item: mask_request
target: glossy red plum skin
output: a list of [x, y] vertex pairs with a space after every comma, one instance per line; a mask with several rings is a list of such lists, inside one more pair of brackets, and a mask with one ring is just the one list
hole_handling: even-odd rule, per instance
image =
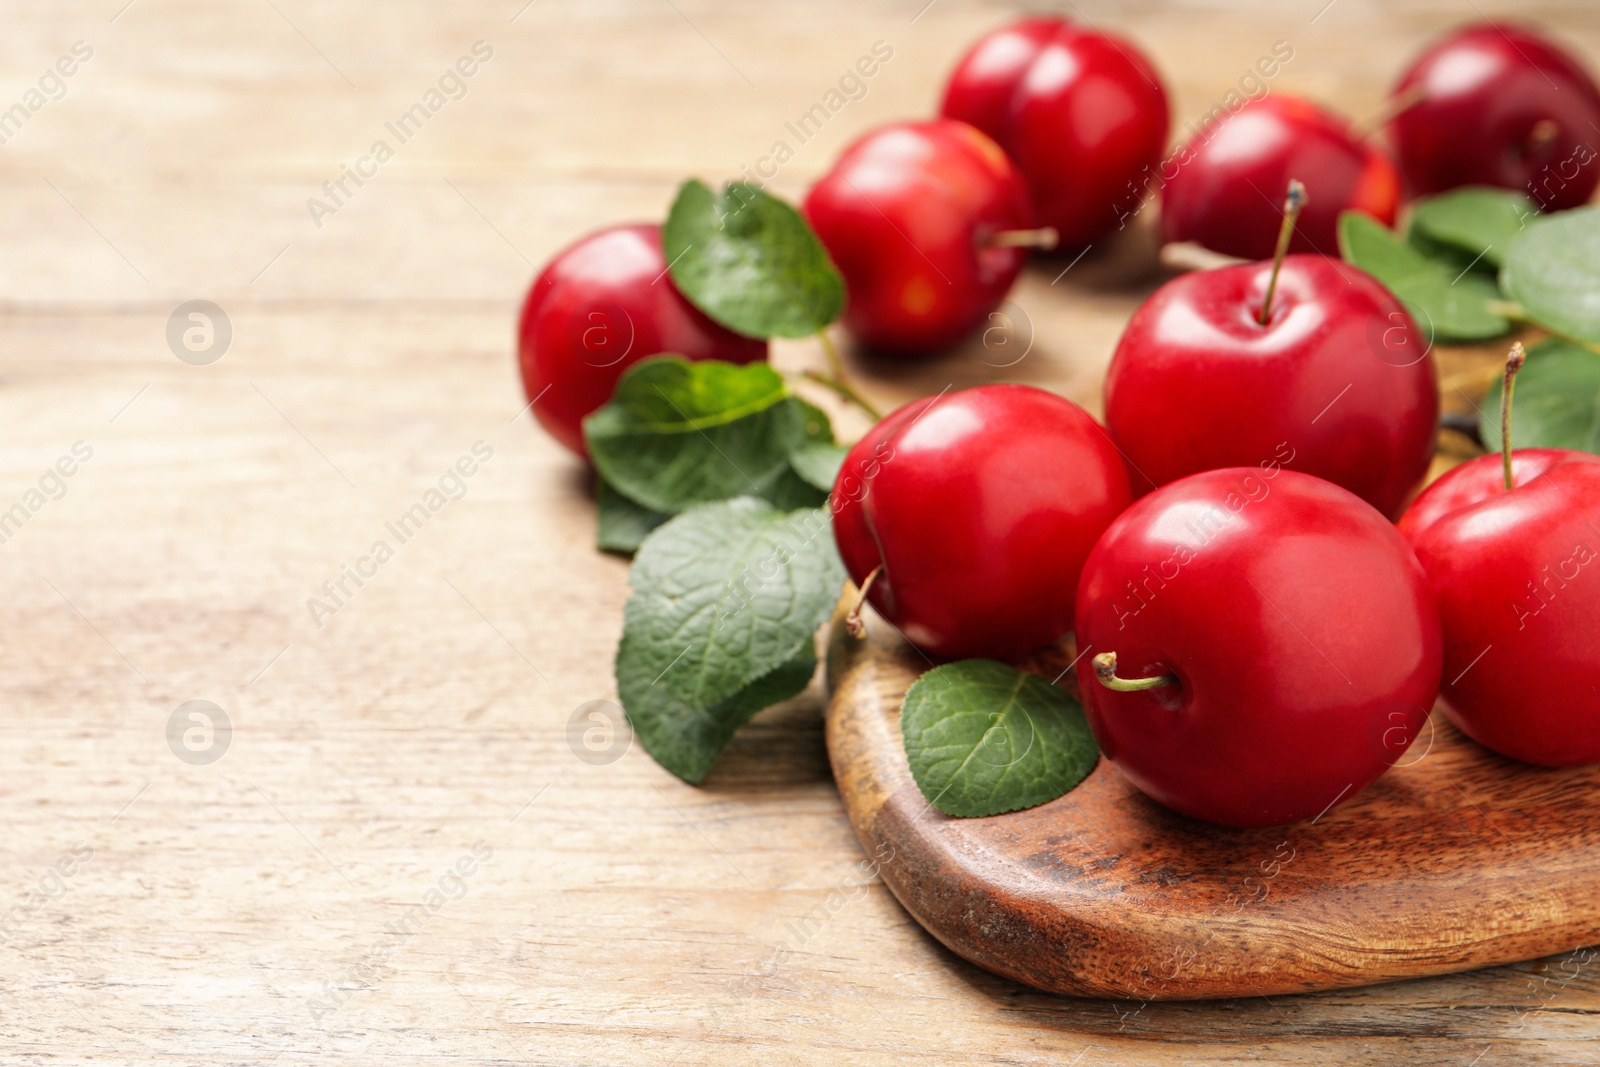
[[1388, 225], [1394, 222], [1400, 202], [1400, 179], [1395, 166], [1383, 152], [1355, 136], [1344, 119], [1308, 101], [1276, 93], [1252, 102], [1210, 124], [1174, 155], [1173, 172], [1162, 188], [1162, 235], [1167, 242], [1194, 242], [1220, 253], [1258, 261], [1272, 257], [1282, 222], [1282, 207], [1291, 178], [1305, 184], [1307, 197], [1289, 246], [1291, 252], [1338, 256], [1337, 221], [1343, 210], [1363, 211]]
[[1140, 492], [1206, 469], [1255, 465], [1270, 460], [1332, 481], [1362, 497], [1386, 515], [1395, 518], [1428, 469], [1435, 444], [1439, 405], [1437, 381], [1429, 344], [1401, 303], [1376, 281], [1354, 267], [1316, 255], [1290, 255], [1283, 264], [1268, 324], [1258, 324], [1272, 265], [1259, 263], [1184, 274], [1163, 285], [1136, 311], [1117, 346], [1105, 384], [1106, 424], [1135, 473], [1134, 484]]
[[[1180, 480], [1138, 501], [1108, 528], [1085, 566], [1077, 602], [1078, 681], [1092, 730], [1106, 756], [1145, 794], [1182, 814], [1234, 827], [1274, 825], [1310, 819], [1357, 794], [1402, 755], [1426, 720], [1439, 686], [1442, 656], [1439, 617], [1426, 577], [1403, 539], [1383, 516], [1350, 493], [1320, 479], [1287, 470], [1253, 467], [1211, 471]], [[1095, 678], [1093, 655], [1116, 652], [1120, 678], [1176, 675], [1178, 683], [1140, 692], [1112, 692]]]
[[1513, 23], [1481, 23], [1463, 28], [1433, 44], [1421, 54], [1399, 79], [1392, 95], [1401, 100], [1420, 97], [1398, 113], [1389, 126], [1405, 181], [1411, 195], [1428, 196], [1464, 185], [1491, 185], [1522, 191], [1547, 212], [1587, 204], [1600, 181], [1600, 166], [1594, 147], [1600, 122], [1600, 90], [1579, 60], [1533, 29]]
[[985, 239], [995, 233], [1032, 227], [1033, 213], [1022, 178], [1004, 152], [986, 135], [966, 123], [943, 119], [924, 122], [898, 123], [876, 129], [853, 143], [807, 196], [802, 210], [846, 280], [847, 304], [842, 321], [849, 332], [869, 348], [906, 355], [934, 352], [958, 342], [1001, 304], [1027, 259], [1025, 248], [985, 246]]
[[640, 224], [611, 227], [587, 236], [557, 254], [537, 275], [523, 303], [518, 330], [519, 368], [535, 419], [561, 444], [586, 459], [581, 420], [607, 402], [627, 367], [654, 354], [674, 353], [692, 360], [714, 359], [743, 364], [767, 358], [767, 341], [738, 335], [709, 319], [677, 291], [667, 271], [658, 225]]
[[929, 656], [1012, 659], [1060, 640], [1071, 628], [1079, 572], [1098, 536], [1131, 499], [1126, 473], [1105, 430], [1077, 405], [1045, 391], [1022, 385], [989, 385], [914, 402], [890, 414], [850, 450], [831, 496], [836, 540], [848, 572], [859, 587], [881, 565], [868, 599], [879, 613]]
[[1126, 216], [1138, 208], [1148, 176], [1165, 150], [1170, 113], [1165, 90], [1154, 66], [1133, 43], [1056, 17], [1022, 19], [981, 39], [958, 63], [947, 84], [940, 113], [972, 124], [993, 137], [1017, 163], [1030, 188], [1039, 223], [1057, 229], [1063, 249], [1084, 246], [1121, 227]]
[[1600, 455], [1558, 449], [1524, 449], [1513, 452], [1514, 490], [1505, 489], [1501, 456], [1483, 456], [1451, 470], [1420, 495], [1398, 525], [1410, 541], [1436, 592], [1444, 627], [1445, 653], [1443, 705], [1452, 722], [1484, 746], [1521, 761], [1552, 766], [1570, 766], [1600, 761]]

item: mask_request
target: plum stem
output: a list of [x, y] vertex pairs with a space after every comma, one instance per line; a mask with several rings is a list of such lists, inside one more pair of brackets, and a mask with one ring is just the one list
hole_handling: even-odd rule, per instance
[[1526, 352], [1521, 342], [1515, 342], [1512, 347], [1506, 362], [1501, 409], [1501, 446], [1504, 482], [1507, 492], [1515, 488], [1513, 469], [1511, 434], [1511, 420], [1515, 380], [1526, 359]]
[[1270, 320], [1271, 309], [1282, 265], [1285, 258], [1297, 219], [1307, 200], [1306, 188], [1299, 180], [1290, 179], [1283, 209], [1283, 219], [1277, 241], [1269, 282], [1258, 319], [1258, 325], [1266, 326]]
[[1196, 242], [1170, 242], [1162, 245], [1159, 251], [1159, 263], [1168, 270], [1184, 272], [1215, 269], [1221, 267], [1241, 265], [1248, 263], [1248, 259], [1215, 252]]
[[1116, 672], [1118, 660], [1116, 652], [1105, 652], [1095, 656], [1092, 661], [1094, 672], [1099, 682], [1108, 689], [1119, 692], [1139, 692], [1180, 683], [1175, 675], [1168, 674], [1139, 679], [1128, 679], [1117, 676]]
[[818, 330], [817, 335], [822, 346], [828, 363], [830, 372], [835, 379], [841, 381], [845, 380], [845, 373], [840, 352], [836, 345], [825, 329]]
[[865, 636], [866, 629], [860, 613], [866, 602], [869, 591], [883, 569], [883, 564], [878, 564], [866, 577], [859, 589], [857, 599], [845, 619], [845, 626], [851, 637], [859, 639]]
[[848, 383], [814, 371], [805, 371], [800, 375], [804, 379], [819, 384], [829, 389], [856, 406], [874, 422], [881, 420], [882, 416], [881, 412], [861, 395]]
[[1546, 118], [1538, 121], [1531, 129], [1524, 145], [1524, 156], [1539, 156], [1557, 143], [1561, 132], [1560, 125], [1551, 119]]
[[1372, 117], [1356, 124], [1352, 132], [1361, 140], [1372, 136], [1406, 112], [1427, 100], [1427, 93], [1422, 84], [1417, 83], [1387, 98], [1384, 103]]
[[1032, 229], [1014, 229], [997, 231], [990, 234], [980, 242], [984, 247], [997, 248], [1034, 248], [1048, 251], [1056, 248], [1059, 241], [1058, 231], [1052, 227], [1041, 227]]
[[823, 348], [829, 367], [829, 374], [825, 375], [814, 371], [803, 371], [802, 377], [826, 387], [858, 407], [874, 422], [881, 420], [883, 414], [855, 388], [845, 373], [841, 353], [824, 328], [816, 333]]

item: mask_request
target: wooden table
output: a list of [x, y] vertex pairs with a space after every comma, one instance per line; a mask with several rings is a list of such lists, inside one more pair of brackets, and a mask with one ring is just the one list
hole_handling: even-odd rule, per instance
[[[1578, 955], [1457, 977], [1302, 998], [1140, 1006], [1037, 995], [961, 963], [917, 929], [878, 882], [856, 885], [859, 851], [828, 775], [817, 689], [762, 716], [740, 736], [704, 788], [683, 786], [636, 748], [609, 765], [582, 762], [568, 743], [568, 718], [584, 702], [616, 698], [610, 668], [626, 588], [624, 563], [591, 550], [593, 510], [583, 469], [530, 425], [511, 358], [514, 309], [536, 265], [574, 237], [612, 220], [660, 217], [683, 175], [723, 178], [755, 164], [876, 40], [894, 56], [779, 172], [773, 188], [794, 197], [859, 130], [933, 108], [943, 73], [966, 42], [1014, 10], [953, 0], [778, 5], [691, 0], [313, 4], [311, 0], [14, 0], [0, 47], [0, 110], [24, 102], [1, 150], [4, 329], [0, 329], [0, 513], [20, 504], [0, 546], [0, 791], [6, 823], [0, 949], [0, 1062], [281, 1063], [1055, 1063], [1517, 1064], [1595, 1062], [1598, 964]], [[1366, 117], [1413, 48], [1489, 0], [1084, 3], [1081, 16], [1138, 37], [1167, 74], [1179, 123], [1208, 111], [1278, 39], [1295, 49], [1271, 88], [1319, 96]], [[857, 361], [865, 384], [884, 403], [998, 377], [1042, 383], [1096, 407], [1099, 377], [1124, 319], [1154, 283], [1146, 220], [1117, 246], [1032, 270], [1015, 294], [1015, 318], [1034, 339], [1024, 360], [980, 343], [918, 366]], [[221, 306], [233, 337], [214, 363], [176, 359], [167, 329], [175, 308], [201, 298]], [[493, 456], [403, 545], [386, 530], [480, 440]], [[1600, 55], [1600, 10], [1587, 0], [1519, 5]], [[387, 130], [481, 40], [480, 58], [404, 143]], [[184, 735], [189, 700], [216, 704], [234, 732]], [[348, 566], [368, 571], [329, 614], [307, 608]], [[1447, 370], [1470, 384], [1496, 356], [1452, 353]], [[82, 40], [71, 77], [47, 78], [35, 112], [27, 92]], [[813, 345], [779, 346], [784, 369], [821, 365]], [[345, 165], [372, 175], [331, 199]], [[382, 565], [361, 562], [380, 538], [396, 550]], [[381, 138], [393, 158], [362, 162]]]

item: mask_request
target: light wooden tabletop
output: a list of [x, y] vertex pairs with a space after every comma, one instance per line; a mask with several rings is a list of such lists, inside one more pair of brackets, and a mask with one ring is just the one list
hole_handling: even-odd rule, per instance
[[[569, 240], [610, 221], [660, 217], [682, 177], [730, 178], [787, 139], [795, 150], [773, 187], [796, 197], [853, 135], [876, 123], [931, 112], [945, 71], [967, 42], [1017, 9], [960, 0], [732, 4], [695, 0], [461, 0], [447, 4], [254, 0], [11, 0], [0, 55], [0, 152], [0, 427], [0, 536], [0, 811], [0, 1062], [673, 1064], [890, 1062], [1051, 1064], [1517, 1064], [1597, 1061], [1597, 965], [1583, 954], [1444, 979], [1313, 996], [1145, 1007], [1038, 995], [963, 964], [919, 931], [878, 881], [858, 885], [860, 853], [828, 774], [817, 687], [743, 731], [703, 789], [682, 785], [635, 747], [613, 763], [580, 760], [567, 725], [582, 704], [616, 699], [610, 664], [626, 595], [625, 562], [595, 553], [586, 473], [526, 415], [511, 355], [515, 307], [536, 266]], [[1406, 57], [1429, 34], [1490, 9], [1490, 0], [1062, 1], [1061, 10], [1138, 38], [1168, 77], [1178, 125], [1211, 109], [1278, 40], [1295, 52], [1272, 84], [1369, 116]], [[1042, 383], [1097, 408], [1098, 378], [1126, 316], [1154, 283], [1145, 233], [1078, 263], [1044, 262], [1016, 290], [1012, 316], [1028, 353], [980, 342], [927, 364], [856, 363], [866, 387], [883, 403], [997, 378]], [[894, 56], [804, 145], [785, 130], [880, 40]], [[1494, 5], [1549, 23], [1592, 58], [1600, 55], [1600, 10], [1589, 0]], [[489, 457], [403, 545], [386, 529], [476, 446]], [[190, 300], [214, 301], [232, 332], [193, 351], [169, 342], [169, 319]], [[383, 538], [396, 550], [327, 614], [307, 607]], [[439, 106], [403, 141], [387, 128], [433, 91]], [[812, 344], [781, 345], [775, 359], [787, 370], [822, 364]], [[233, 729], [206, 734], [189, 701], [215, 704]], [[1482, 353], [1446, 361], [1467, 383], [1495, 358]]]

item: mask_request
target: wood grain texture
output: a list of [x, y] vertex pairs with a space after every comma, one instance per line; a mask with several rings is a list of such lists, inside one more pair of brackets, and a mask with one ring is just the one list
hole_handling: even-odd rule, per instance
[[[801, 5], [701, 0], [453, 0], [449, 3], [285, 0], [11, 0], [0, 40], [0, 105], [17, 101], [79, 39], [95, 54], [0, 153], [0, 505], [10, 507], [79, 439], [95, 456], [0, 549], [0, 916], [0, 1062], [318, 1064], [1025, 1064], [1574, 1064], [1600, 1059], [1598, 969], [1571, 956], [1443, 978], [1304, 996], [1143, 1005], [1043, 995], [970, 966], [923, 934], [864, 860], [827, 767], [820, 687], [755, 719], [700, 790], [682, 785], [635, 747], [609, 766], [581, 762], [567, 743], [568, 718], [586, 701], [616, 699], [610, 668], [627, 590], [624, 563], [595, 553], [588, 476], [526, 416], [511, 356], [514, 310], [537, 265], [590, 228], [661, 215], [683, 175], [736, 176], [879, 38], [896, 56], [777, 176], [775, 190], [797, 197], [850, 139], [875, 124], [930, 111], [947, 67], [970, 40], [1022, 8], [967, 0], [818, 0]], [[1274, 84], [1369, 116], [1404, 58], [1434, 32], [1477, 14], [1464, 0], [1293, 0], [1077, 0], [1061, 8], [1141, 40], [1168, 76], [1177, 127], [1212, 108], [1277, 38], [1297, 49]], [[1096, 407], [1100, 377], [1125, 318], [1159, 279], [1139, 232], [1073, 266], [1048, 260], [1029, 270], [1012, 298], [1031, 346], [1020, 363], [972, 341], [915, 366], [851, 358], [863, 385], [884, 405], [998, 377], [1041, 384]], [[319, 629], [305, 605], [478, 439], [496, 450], [469, 485]], [[306, 204], [479, 39], [496, 51], [468, 87], [318, 228]], [[164, 333], [176, 305], [199, 297], [221, 304], [235, 328], [228, 354], [205, 368], [174, 359]], [[232, 746], [208, 767], [180, 762], [165, 737], [177, 705], [211, 699], [232, 718]], [[1475, 1], [1477, 8], [1547, 21], [1588, 56], [1600, 55], [1600, 12], [1589, 0]], [[495, 851], [451, 901], [394, 939], [389, 932], [479, 840]], [[1491, 350], [1448, 349], [1446, 405], [1469, 411], [1499, 358]], [[776, 345], [780, 368], [822, 368], [813, 344]], [[81, 841], [94, 852], [61, 886], [47, 873]]]
[[[1436, 712], [1400, 765], [1333, 811], [1287, 827], [1235, 831], [1180, 816], [1147, 799], [1104, 758], [1078, 788], [1050, 803], [1000, 816], [962, 820], [930, 807], [911, 776], [900, 731], [900, 707], [907, 689], [930, 664], [880, 619], [863, 641], [834, 626], [829, 655], [828, 742], [835, 775], [859, 838], [897, 898], [928, 930], [961, 956], [1006, 977], [1046, 991], [1138, 1000], [1198, 999], [1300, 993], [1441, 974], [1580, 949], [1600, 939], [1600, 832], [1590, 802], [1600, 769], [1537, 769], [1502, 758], [1470, 742]], [[1071, 648], [1027, 664], [1030, 671], [1070, 686]]]

